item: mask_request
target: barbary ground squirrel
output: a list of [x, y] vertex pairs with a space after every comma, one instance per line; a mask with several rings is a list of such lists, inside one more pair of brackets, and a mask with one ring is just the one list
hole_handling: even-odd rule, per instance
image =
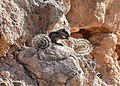
[[76, 52], [82, 55], [86, 55], [90, 53], [91, 52], [93, 48], [91, 43], [86, 39], [82, 38], [77, 39], [70, 37], [69, 33], [64, 29], [60, 29], [56, 31], [52, 31], [47, 35], [48, 34], [44, 34], [36, 35], [32, 40], [33, 47], [34, 46], [37, 48], [45, 49], [51, 46], [52, 44], [53, 43], [58, 45], [63, 46], [63, 44], [57, 42], [60, 38], [60, 40], [63, 39], [67, 39], [71, 41], [73, 43], [74, 47], [73, 47]]
[[37, 48], [45, 49], [46, 48], [51, 46], [51, 42], [52, 43], [63, 46], [63, 44], [56, 42], [60, 39], [68, 39], [70, 36], [68, 32], [64, 29], [61, 29], [56, 31], [52, 31], [47, 35], [48, 34], [43, 34], [37, 35], [34, 37], [33, 37], [32, 41], [32, 45], [36, 47]]

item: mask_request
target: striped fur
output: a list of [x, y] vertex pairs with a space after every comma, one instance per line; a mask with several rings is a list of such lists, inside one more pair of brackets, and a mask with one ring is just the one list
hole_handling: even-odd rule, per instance
[[51, 42], [49, 37], [45, 34], [38, 34], [40, 35], [35, 35], [37, 36], [33, 37], [32, 41], [32, 45], [36, 47], [37, 48], [45, 49], [51, 46]]

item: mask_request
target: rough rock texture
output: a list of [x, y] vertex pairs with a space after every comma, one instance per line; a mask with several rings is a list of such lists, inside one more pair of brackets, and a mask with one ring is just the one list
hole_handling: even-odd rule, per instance
[[[26, 50], [21, 51], [18, 56], [18, 58], [20, 62], [20, 63], [25, 65], [24, 67], [30, 71], [28, 72], [30, 76], [37, 80], [37, 83], [41, 86], [62, 86], [67, 85], [65, 86], [69, 86], [72, 84], [68, 85], [69, 83], [70, 82], [75, 79], [76, 85], [77, 86], [78, 86], [83, 83], [77, 83], [79, 82], [77, 78], [81, 78], [79, 76], [79, 71], [81, 75], [82, 74], [83, 74], [79, 65], [79, 62], [77, 65], [74, 61], [78, 60], [75, 56], [75, 52], [73, 52], [72, 48], [70, 53], [66, 50], [62, 51], [64, 49], [62, 49], [63, 47], [59, 47], [59, 45], [57, 48], [41, 50], [41, 49], [37, 51], [35, 48], [30, 48]], [[66, 49], [70, 49], [71, 48], [64, 47]]]
[[116, 52], [114, 52], [116, 48], [117, 40], [117, 38], [115, 34], [107, 33], [100, 33], [96, 34], [89, 39], [94, 43], [94, 49], [92, 53], [91, 53], [93, 56], [94, 61], [97, 63], [97, 70], [101, 73], [101, 77], [105, 82], [109, 84], [114, 84], [115, 82], [117, 86], [118, 85], [120, 84], [120, 70], [117, 59], [118, 56], [117, 56]]
[[120, 5], [119, 0], [70, 0], [71, 4], [71, 8], [69, 12], [66, 16], [67, 16], [67, 19], [70, 24], [71, 28], [71, 35], [76, 38], [82, 37], [86, 38], [91, 41], [94, 46], [94, 49], [92, 53], [90, 54], [93, 56], [88, 56], [86, 57], [91, 58], [98, 64], [97, 69], [101, 74], [102, 75], [101, 78], [108, 84], [120, 85], [120, 54], [119, 56], [120, 50], [120, 29], [119, 25], [120, 21], [119, 18], [120, 20], [120, 8], [119, 10]]
[[[109, 86], [120, 86], [120, 25], [120, 5], [119, 0], [0, 0], [0, 86]], [[74, 50], [74, 49], [67, 46], [62, 46], [52, 45], [52, 47], [47, 49], [37, 49], [31, 46], [31, 40], [35, 35], [43, 33], [47, 34], [50, 30], [62, 28], [68, 26], [67, 30], [70, 32], [72, 37], [79, 38], [86, 38], [91, 42], [93, 46], [93, 50], [91, 54], [84, 56], [78, 55]]]
[[[81, 29], [87, 29], [93, 31], [93, 32], [97, 30], [97, 31], [102, 32], [100, 31], [107, 32], [114, 32], [119, 33], [120, 29], [119, 24], [120, 18], [119, 20], [120, 14], [120, 9], [119, 11], [120, 5], [119, 0], [70, 0], [71, 4], [71, 8], [68, 14], [67, 13], [67, 18], [72, 28], [76, 28], [75, 31], [77, 31]], [[93, 27], [99, 27], [94, 30]], [[100, 28], [103, 27], [105, 28]]]
[[[42, 33], [47, 33], [46, 30], [49, 26], [55, 23], [62, 15], [64, 11], [61, 11], [63, 10], [58, 8], [61, 8], [57, 6], [57, 3], [53, 2], [55, 3], [44, 3], [39, 1], [38, 3], [33, 0], [28, 1], [26, 0], [1, 0], [0, 5], [0, 25], [1, 34], [0, 45], [1, 51], [0, 56], [5, 56], [6, 52], [8, 52], [10, 45], [14, 44], [19, 45], [23, 44], [28, 39], [29, 40], [31, 36]], [[23, 39], [24, 38], [25, 38], [27, 39]], [[63, 7], [62, 5], [61, 7]], [[30, 45], [29, 43], [28, 45]]]

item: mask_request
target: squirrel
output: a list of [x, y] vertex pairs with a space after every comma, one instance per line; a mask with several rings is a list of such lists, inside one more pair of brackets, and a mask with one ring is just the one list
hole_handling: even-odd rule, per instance
[[70, 36], [68, 32], [64, 29], [58, 29], [60, 30], [50, 32], [49, 35], [48, 35], [51, 40], [52, 43], [63, 46], [63, 44], [56, 42], [60, 39], [69, 39]]
[[47, 36], [47, 34], [43, 34], [37, 35], [34, 37], [33, 37], [32, 41], [32, 45], [36, 47], [37, 48], [45, 49], [51, 46], [52, 44], [50, 43], [55, 43], [55, 44], [63, 46], [63, 44], [59, 43], [56, 42], [60, 39], [69, 39], [70, 36], [68, 32], [64, 29], [60, 29], [60, 30], [50, 32]]
[[47, 34], [43, 34], [37, 35], [34, 37], [33, 37], [32, 41], [32, 45], [36, 47], [37, 48], [45, 49], [51, 46], [52, 44], [53, 43], [58, 45], [63, 46], [63, 44], [56, 42], [60, 39], [67, 39], [71, 41], [73, 43], [74, 47], [73, 47], [75, 51], [81, 55], [85, 55], [89, 54], [92, 50], [93, 49], [92, 45], [87, 39], [81, 38], [77, 39], [70, 37], [69, 33], [64, 29], [58, 29], [60, 30], [50, 32], [47, 36]]

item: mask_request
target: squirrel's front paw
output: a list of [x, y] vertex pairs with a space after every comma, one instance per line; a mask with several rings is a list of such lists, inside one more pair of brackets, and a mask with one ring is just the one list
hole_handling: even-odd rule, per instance
[[56, 43], [57, 45], [64, 46], [64, 45], [60, 43]]

